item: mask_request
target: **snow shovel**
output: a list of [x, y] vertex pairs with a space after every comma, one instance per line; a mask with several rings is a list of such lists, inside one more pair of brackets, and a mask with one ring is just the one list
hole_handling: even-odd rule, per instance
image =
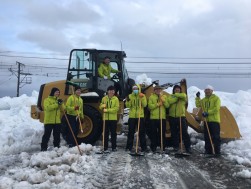
[[140, 121], [141, 107], [141, 99], [140, 97], [139, 104], [139, 108], [138, 119], [138, 123], [137, 130], [138, 128], [137, 133], [136, 145], [136, 149], [135, 153], [128, 153], [132, 156], [144, 156], [144, 154], [140, 153], [138, 153], [138, 142], [139, 138], [140, 126]]
[[[209, 137], [211, 146], [212, 148], [213, 155], [215, 155], [215, 153], [214, 144], [213, 144], [211, 136], [208, 125], [206, 118], [204, 118], [205, 124], [206, 122], [206, 126], [208, 133]], [[201, 109], [202, 107], [202, 112], [204, 112], [204, 110], [203, 106], [202, 101], [200, 101]]]
[[[175, 157], [180, 158], [190, 156], [190, 154], [183, 152], [183, 146], [182, 133], [182, 129], [181, 116], [179, 117], [179, 121], [180, 135], [180, 151], [176, 153], [175, 152]], [[182, 108], [181, 105], [180, 100], [178, 102], [180, 110]]]
[[[160, 105], [160, 123], [161, 137], [161, 153], [165, 153], [163, 151], [163, 135], [162, 122], [162, 108]], [[160, 100], [161, 100], [161, 99], [160, 98]]]
[[72, 129], [69, 121], [67, 116], [63, 110], [64, 114], [65, 118], [66, 118], [67, 124], [71, 132], [77, 147], [80, 154], [82, 157], [82, 153], [80, 149], [77, 141]]
[[[102, 145], [103, 147], [102, 151], [96, 152], [96, 154], [101, 154], [108, 153], [110, 152], [105, 152], [104, 147], [104, 143], [105, 129], [105, 125], [106, 127], [105, 122], [105, 112], [103, 112], [103, 128], [102, 141]], [[106, 105], [106, 102], [105, 103]]]

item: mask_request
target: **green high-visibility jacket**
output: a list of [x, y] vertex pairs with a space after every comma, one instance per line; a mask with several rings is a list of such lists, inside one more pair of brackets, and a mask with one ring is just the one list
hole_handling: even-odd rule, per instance
[[[84, 118], [83, 109], [83, 100], [79, 95], [78, 97], [75, 93], [74, 95], [69, 96], [66, 103], [66, 108], [67, 114], [74, 116], [78, 116], [79, 115], [82, 120]], [[79, 107], [79, 110], [75, 110], [76, 105], [77, 106]]]
[[201, 99], [197, 97], [195, 98], [196, 106], [197, 107], [201, 107], [202, 104], [202, 107], [203, 111], [208, 113], [209, 114], [207, 118], [205, 119], [209, 122], [215, 122], [220, 123], [220, 110], [221, 102], [219, 97], [214, 94], [210, 95], [212, 96], [206, 97], [204, 97], [201, 101]]
[[118, 73], [119, 71], [115, 69], [112, 68], [110, 64], [101, 63], [99, 66], [98, 71], [99, 77], [104, 78], [105, 75], [109, 80], [111, 78], [110, 74], [113, 73]]
[[[168, 104], [167, 96], [166, 95], [162, 95], [160, 98], [157, 94], [153, 93], [154, 94], [151, 94], [148, 100], [148, 108], [150, 111], [150, 119], [166, 119], [166, 108], [170, 107], [169, 106], [169, 102]], [[162, 106], [158, 106], [157, 103], [159, 103], [162, 97], [163, 99], [164, 97], [164, 101]], [[161, 111], [161, 116], [160, 114]]]
[[100, 108], [102, 111], [102, 105], [105, 104], [106, 104], [106, 108], [104, 108], [108, 110], [107, 111], [106, 113], [103, 113], [103, 120], [105, 115], [105, 120], [117, 120], [117, 113], [119, 110], [119, 101], [117, 97], [115, 96], [114, 96], [110, 98], [109, 98], [107, 94], [106, 96], [103, 97], [101, 101], [99, 109]]
[[[144, 109], [147, 105], [147, 101], [146, 96], [140, 97], [139, 96], [140, 92], [141, 94], [141, 89], [140, 85], [137, 85], [139, 89], [139, 93], [137, 94], [133, 93], [129, 95], [129, 100], [130, 98], [129, 102], [128, 99], [125, 104], [126, 104], [126, 107], [130, 109], [129, 112], [129, 118], [139, 118], [139, 114], [140, 112], [140, 117], [143, 118], [144, 116]], [[139, 113], [140, 107], [140, 102], [141, 104], [141, 110]]]
[[[58, 104], [57, 98], [53, 96], [48, 96], [44, 101], [44, 124], [60, 124], [61, 122], [61, 111], [63, 111], [64, 108], [63, 103], [60, 108], [60, 106]], [[62, 108], [60, 111], [60, 109], [62, 106]]]
[[173, 94], [168, 97], [168, 101], [170, 105], [169, 108], [169, 116], [172, 117], [176, 118], [181, 117], [185, 117], [186, 106], [187, 100], [187, 95], [184, 93], [176, 93], [174, 94]]

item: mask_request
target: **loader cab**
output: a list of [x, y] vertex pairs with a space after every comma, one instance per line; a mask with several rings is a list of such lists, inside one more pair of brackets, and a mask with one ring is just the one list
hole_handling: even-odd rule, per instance
[[[125, 67], [124, 59], [126, 55], [124, 51], [97, 50], [95, 49], [73, 49], [70, 54], [68, 71], [67, 74], [67, 80], [71, 81], [79, 85], [81, 88], [83, 95], [87, 97], [98, 98], [102, 98], [108, 86], [112, 85], [116, 87], [117, 85], [120, 88], [118, 93], [118, 97], [123, 99], [127, 96], [130, 91], [133, 80], [129, 79], [127, 71]], [[99, 77], [98, 72], [98, 68], [103, 61], [104, 57], [110, 57], [110, 64], [112, 68], [120, 71], [120, 73], [111, 73], [111, 79], [104, 79]], [[67, 86], [65, 93], [70, 95], [71, 91], [70, 86]]]

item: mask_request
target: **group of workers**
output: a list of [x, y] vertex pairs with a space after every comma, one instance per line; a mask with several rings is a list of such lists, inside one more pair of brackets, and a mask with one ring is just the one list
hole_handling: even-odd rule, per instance
[[[173, 92], [169, 97], [162, 93], [163, 88], [157, 85], [154, 88], [153, 92], [148, 99], [141, 91], [140, 85], [133, 85], [132, 92], [126, 99], [125, 105], [129, 110], [129, 117], [128, 124], [129, 128], [126, 147], [126, 150], [133, 151], [134, 137], [136, 127], [139, 128], [138, 134], [142, 153], [148, 151], [146, 141], [146, 130], [144, 120], [144, 109], [147, 107], [150, 112], [150, 139], [151, 143], [150, 148], [155, 153], [158, 145], [163, 152], [168, 153], [165, 137], [166, 129], [167, 109], [171, 135], [171, 140], [174, 151], [180, 150], [180, 141], [184, 141], [185, 151], [191, 154], [191, 145], [185, 114], [187, 99], [186, 94], [178, 84], [173, 87]], [[76, 86], [73, 94], [67, 100], [66, 104], [59, 98], [60, 92], [58, 88], [52, 88], [50, 95], [44, 101], [44, 134], [42, 138], [41, 151], [47, 151], [48, 143], [52, 131], [53, 131], [54, 141], [53, 140], [54, 147], [60, 147], [60, 132], [61, 116], [60, 111], [64, 113], [64, 116], [71, 131], [67, 131], [66, 138], [67, 144], [71, 147], [75, 146], [80, 123], [83, 122], [84, 117], [83, 112], [83, 101], [80, 96], [81, 90], [79, 86]], [[208, 124], [208, 131], [206, 128], [204, 133], [205, 143], [205, 154], [220, 154], [220, 147], [221, 143], [220, 136], [220, 107], [221, 103], [219, 98], [213, 92], [213, 87], [209, 85], [204, 89], [205, 97], [201, 100], [199, 91], [196, 94], [196, 107], [201, 107], [204, 119]], [[117, 120], [117, 113], [119, 110], [119, 101], [115, 93], [117, 88], [113, 86], [107, 87], [107, 95], [102, 98], [99, 108], [103, 111], [103, 120], [105, 124], [104, 141], [104, 151], [108, 150], [109, 133], [111, 133], [111, 143], [112, 151], [116, 151], [117, 136], [116, 132]], [[99, 75], [105, 79], [110, 79], [110, 72], [119, 72], [112, 69], [110, 65], [110, 60], [106, 57], [101, 65], [99, 69]]]

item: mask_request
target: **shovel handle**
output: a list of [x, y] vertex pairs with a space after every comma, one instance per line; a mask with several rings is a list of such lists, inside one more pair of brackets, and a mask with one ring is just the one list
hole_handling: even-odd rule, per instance
[[66, 119], [67, 123], [68, 126], [71, 132], [75, 142], [77, 146], [79, 152], [82, 157], [82, 154], [78, 143], [75, 136], [71, 127], [71, 125], [66, 114], [65, 113], [64, 111], [64, 115]]
[[[210, 141], [210, 142], [212, 149], [213, 154], [215, 154], [214, 144], [213, 144], [210, 132], [207, 120], [206, 119], [205, 117], [204, 120], [206, 124], [206, 126], [208, 133]], [[203, 113], [204, 111], [204, 110], [202, 101], [200, 101], [200, 103]]]
[[138, 153], [138, 144], [139, 136], [140, 122], [141, 108], [141, 97], [139, 100], [139, 107], [138, 120], [138, 126], [137, 130], [138, 128], [137, 133], [136, 146], [136, 153]]

